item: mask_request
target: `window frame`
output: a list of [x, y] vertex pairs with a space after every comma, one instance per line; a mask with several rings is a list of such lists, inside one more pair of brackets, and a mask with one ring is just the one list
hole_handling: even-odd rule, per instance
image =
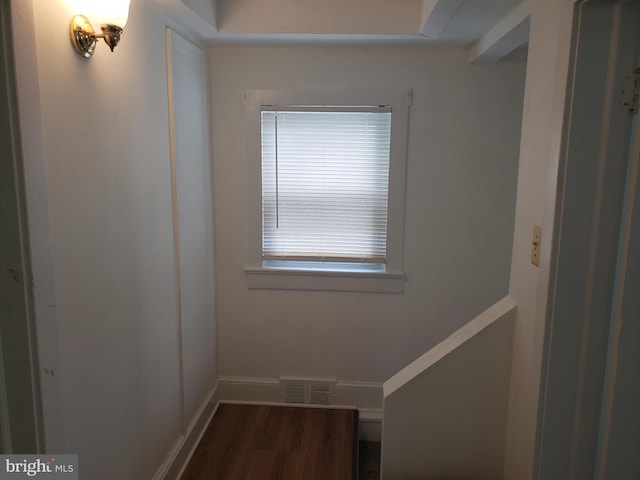
[[[246, 252], [245, 272], [248, 288], [306, 290], [317, 290], [400, 293], [403, 289], [404, 278], [403, 267], [404, 219], [408, 128], [412, 92], [406, 89], [380, 87], [382, 88], [356, 89], [308, 90], [298, 89], [247, 89], [244, 96], [245, 110], [247, 159]], [[384, 270], [374, 271], [362, 269], [338, 270], [329, 267], [314, 269], [279, 268], [264, 267], [262, 257], [262, 163], [261, 140], [261, 112], [263, 106], [293, 106], [300, 107], [337, 106], [364, 107], [373, 105], [390, 106], [392, 110], [389, 173], [386, 262]]]

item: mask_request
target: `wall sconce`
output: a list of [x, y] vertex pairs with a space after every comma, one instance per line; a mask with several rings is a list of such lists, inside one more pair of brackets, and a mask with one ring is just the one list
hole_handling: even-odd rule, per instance
[[112, 52], [118, 44], [125, 25], [128, 19], [129, 7], [130, 0], [92, 0], [92, 16], [100, 22], [102, 34], [96, 34], [91, 23], [88, 18], [83, 15], [76, 15], [71, 19], [70, 28], [71, 41], [77, 52], [82, 56], [89, 59], [94, 53], [99, 38], [103, 38]]

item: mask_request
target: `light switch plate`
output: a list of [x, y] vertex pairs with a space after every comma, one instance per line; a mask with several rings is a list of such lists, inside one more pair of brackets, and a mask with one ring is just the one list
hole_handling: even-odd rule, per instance
[[535, 225], [534, 228], [532, 245], [531, 258], [531, 263], [536, 266], [539, 266], [540, 262], [540, 256], [541, 242], [542, 230], [541, 226]]

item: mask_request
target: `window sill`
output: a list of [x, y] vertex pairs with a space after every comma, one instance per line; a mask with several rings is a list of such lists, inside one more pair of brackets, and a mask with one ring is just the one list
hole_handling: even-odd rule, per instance
[[382, 293], [403, 293], [404, 273], [353, 271], [303, 270], [279, 268], [275, 269], [267, 268], [246, 268], [245, 272], [248, 289], [304, 290], [311, 291], [336, 291]]

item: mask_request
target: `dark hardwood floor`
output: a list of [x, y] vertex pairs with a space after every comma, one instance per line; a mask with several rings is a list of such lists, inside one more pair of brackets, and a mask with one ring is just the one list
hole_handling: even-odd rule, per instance
[[311, 408], [221, 404], [180, 480], [355, 480], [357, 465], [357, 435], [358, 411]]

